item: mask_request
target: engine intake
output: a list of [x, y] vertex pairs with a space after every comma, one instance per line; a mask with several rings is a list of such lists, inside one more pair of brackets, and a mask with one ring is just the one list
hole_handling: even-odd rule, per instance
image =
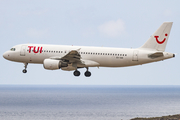
[[43, 62], [43, 65], [45, 69], [52, 70], [56, 70], [61, 68], [62, 67], [66, 67], [69, 65], [67, 63], [60, 60], [49, 59], [45, 59]]

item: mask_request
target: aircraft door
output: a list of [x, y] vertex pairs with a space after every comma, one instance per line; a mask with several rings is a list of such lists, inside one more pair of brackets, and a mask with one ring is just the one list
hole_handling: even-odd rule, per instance
[[25, 56], [26, 46], [24, 44], [21, 48], [20, 55], [21, 56]]
[[140, 51], [136, 50], [133, 52], [133, 56], [132, 61], [138, 61], [138, 52]]

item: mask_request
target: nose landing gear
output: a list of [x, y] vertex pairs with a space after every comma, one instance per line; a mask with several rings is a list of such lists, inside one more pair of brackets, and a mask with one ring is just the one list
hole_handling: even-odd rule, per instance
[[24, 68], [22, 72], [24, 73], [27, 73], [27, 70], [25, 69]]
[[27, 73], [27, 69], [26, 71], [28, 63], [24, 63], [25, 70], [24, 68], [22, 71], [23, 73]]

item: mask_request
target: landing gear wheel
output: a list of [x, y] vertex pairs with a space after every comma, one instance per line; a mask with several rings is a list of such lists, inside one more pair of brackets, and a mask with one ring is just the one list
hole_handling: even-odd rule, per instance
[[27, 70], [26, 70], [28, 63], [24, 63], [25, 70], [24, 68], [22, 71], [23, 73], [27, 73]]
[[25, 69], [21, 72], [26, 73], [27, 73], [27, 70]]
[[91, 76], [91, 72], [87, 71], [83, 74], [87, 77], [90, 77]]
[[75, 75], [73, 76], [80, 76], [80, 72], [77, 70], [75, 70], [73, 74]]

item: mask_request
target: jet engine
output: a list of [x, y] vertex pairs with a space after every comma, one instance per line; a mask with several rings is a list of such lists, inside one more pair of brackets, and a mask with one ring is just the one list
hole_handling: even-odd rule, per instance
[[67, 67], [68, 65], [69, 64], [60, 60], [49, 59], [45, 59], [43, 62], [43, 65], [45, 69], [52, 70], [60, 69], [62, 67]]

